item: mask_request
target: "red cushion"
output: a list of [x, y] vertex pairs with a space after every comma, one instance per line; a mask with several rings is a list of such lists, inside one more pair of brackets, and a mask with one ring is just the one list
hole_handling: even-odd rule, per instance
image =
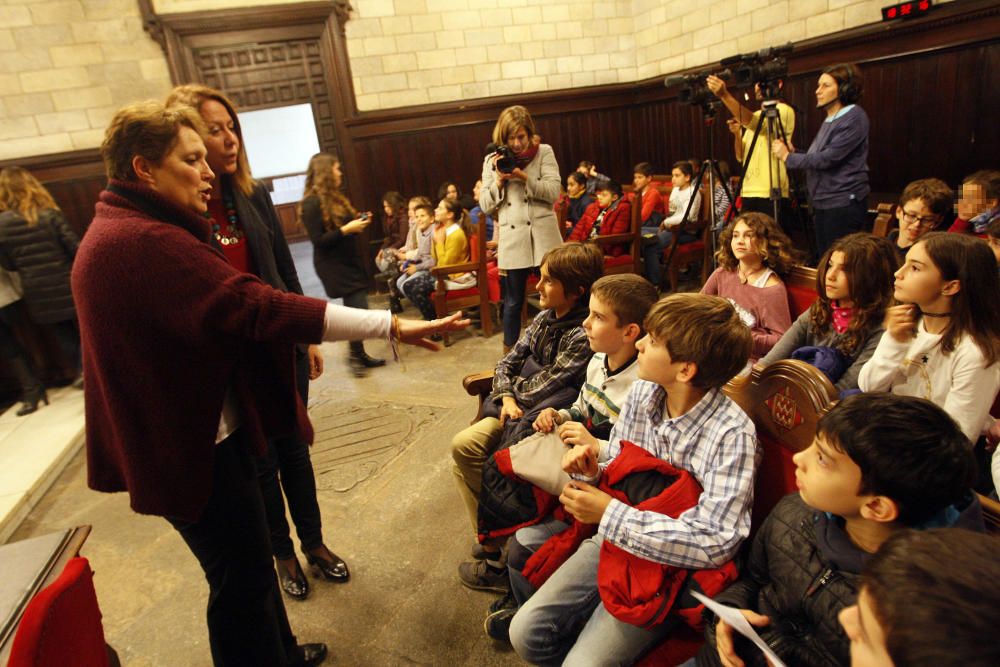
[[446, 293], [448, 299], [465, 297], [468, 296], [478, 296], [478, 287], [471, 287], [458, 290], [448, 290]]
[[469, 239], [468, 239], [470, 251], [470, 262], [478, 262], [479, 252], [478, 235], [473, 233]]
[[792, 285], [786, 285], [791, 316], [793, 320], [809, 309], [812, 304], [818, 298], [815, 289], [808, 288]]
[[[685, 243], [680, 243], [677, 247], [676, 252], [692, 253], [703, 252], [705, 247], [704, 241], [700, 239]], [[669, 257], [671, 252], [670, 245], [664, 251], [663, 257], [665, 258]]]
[[677, 624], [676, 630], [671, 632], [670, 636], [665, 639], [637, 663], [638, 667], [673, 667], [682, 664], [695, 656], [704, 643], [704, 635], [682, 624]]
[[104, 667], [108, 664], [106, 647], [91, 569], [86, 558], [77, 557], [70, 560], [56, 580], [37, 594], [27, 605], [13, 642], [8, 667], [53, 667], [71, 665], [90, 667]]
[[758, 439], [763, 455], [757, 471], [752, 512], [752, 525], [751, 532], [754, 533], [781, 498], [797, 490], [795, 475], [796, 466], [793, 461], [794, 452], [788, 449], [765, 433], [757, 432]]
[[635, 263], [631, 255], [626, 255], [612, 256], [606, 255], [604, 259], [605, 267], [612, 267]]

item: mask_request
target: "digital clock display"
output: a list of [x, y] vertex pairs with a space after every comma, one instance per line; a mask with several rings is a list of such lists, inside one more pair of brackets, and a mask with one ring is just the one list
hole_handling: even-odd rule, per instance
[[932, 5], [931, 0], [919, 0], [915, 2], [903, 2], [887, 7], [882, 8], [882, 17], [883, 21], [889, 21], [899, 19], [907, 19], [925, 15], [930, 9]]

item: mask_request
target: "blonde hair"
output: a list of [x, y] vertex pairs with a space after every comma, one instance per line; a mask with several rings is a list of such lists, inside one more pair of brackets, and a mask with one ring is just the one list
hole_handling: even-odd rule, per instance
[[200, 84], [185, 84], [174, 88], [166, 100], [166, 106], [182, 105], [189, 106], [201, 113], [201, 107], [206, 101], [213, 100], [225, 107], [233, 121], [235, 133], [239, 139], [239, 143], [236, 172], [230, 177], [244, 195], [251, 195], [253, 188], [253, 181], [241, 128], [234, 104], [219, 90]]
[[514, 105], [504, 109], [499, 116], [492, 133], [492, 141], [499, 146], [506, 145], [509, 138], [520, 128], [524, 128], [531, 138], [537, 134], [534, 121], [526, 108], [520, 105]]
[[51, 195], [43, 185], [27, 170], [18, 166], [12, 166], [0, 170], [0, 212], [9, 210], [18, 212], [27, 221], [29, 228], [37, 223], [40, 211], [48, 209], [59, 209]]
[[135, 156], [141, 156], [151, 163], [158, 164], [174, 146], [181, 126], [188, 127], [204, 136], [204, 123], [196, 110], [189, 106], [175, 106], [168, 108], [163, 104], [153, 100], [128, 105], [118, 110], [107, 127], [101, 147], [102, 158], [109, 179], [133, 181], [138, 179], [131, 162]]
[[[339, 158], [333, 154], [325, 153], [318, 153], [311, 158], [308, 166], [303, 201], [310, 196], [316, 196], [320, 202], [325, 228], [329, 230], [335, 227], [340, 228], [347, 221], [357, 215], [356, 210], [334, 181], [333, 172], [334, 165], [340, 163]], [[302, 201], [296, 209], [300, 220], [302, 215]]]
[[666, 297], [654, 304], [645, 320], [644, 329], [665, 346], [673, 362], [693, 362], [698, 370], [691, 382], [693, 386], [705, 390], [720, 388], [744, 368], [752, 352], [752, 334], [732, 304], [725, 298], [697, 293], [677, 293]]

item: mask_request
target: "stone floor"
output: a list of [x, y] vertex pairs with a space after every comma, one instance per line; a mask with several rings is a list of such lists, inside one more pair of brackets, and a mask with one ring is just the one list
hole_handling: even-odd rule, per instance
[[[520, 662], [510, 649], [486, 637], [481, 624], [492, 595], [468, 590], [457, 581], [456, 569], [475, 541], [450, 471], [449, 439], [473, 418], [476, 404], [460, 387], [465, 374], [492, 368], [501, 353], [501, 335], [485, 339], [471, 331], [454, 336], [452, 346], [436, 353], [417, 348], [404, 348], [402, 362], [378, 369], [362, 380], [349, 375], [346, 365], [347, 343], [325, 343], [326, 371], [310, 388], [310, 413], [318, 435], [313, 452], [326, 543], [350, 564], [353, 579], [343, 586], [312, 579], [313, 593], [304, 603], [286, 599], [289, 616], [300, 641], [324, 641], [330, 645], [334, 663], [356, 665], [512, 665]], [[197, 562], [165, 520], [131, 512], [126, 494], [100, 494], [87, 489], [84, 452], [79, 450], [9, 539], [14, 541], [85, 523], [94, 527], [82, 553], [91, 561], [107, 639], [129, 667], [176, 665], [196, 667], [211, 664], [204, 615], [208, 589]], [[310, 243], [295, 243], [292, 250], [306, 295], [326, 296], [312, 268]], [[78, 391], [61, 399], [67, 432], [83, 427]], [[369, 342], [367, 350], [375, 356], [391, 356], [384, 341]], [[55, 404], [32, 415], [31, 420], [53, 421]], [[375, 296], [370, 306], [386, 308], [386, 298]], [[420, 317], [412, 307], [405, 315]], [[12, 422], [23, 429], [27, 420]]]
[[[328, 545], [351, 564], [352, 580], [342, 586], [311, 578], [313, 593], [304, 603], [285, 599], [289, 616], [300, 641], [325, 641], [332, 647], [333, 663], [357, 665], [504, 665], [520, 663], [513, 653], [485, 636], [481, 624], [492, 594], [470, 591], [459, 584], [455, 569], [475, 541], [450, 471], [449, 440], [474, 417], [475, 404], [460, 387], [463, 375], [492, 367], [501, 352], [501, 338], [462, 333], [445, 349], [437, 353], [415, 348], [404, 348], [402, 363], [375, 370], [368, 378], [355, 379], [346, 371], [346, 343], [325, 343], [326, 371], [311, 387], [310, 411], [318, 434], [313, 454], [317, 469], [318, 493]], [[129, 667], [172, 665], [210, 665], [204, 614], [208, 589], [196, 561], [164, 519], [133, 514], [125, 494], [100, 494], [87, 489], [84, 455], [78, 453], [10, 539], [19, 540], [81, 523], [94, 526], [82, 552], [92, 563], [107, 638]], [[293, 245], [307, 294], [321, 289], [311, 271], [310, 246]], [[389, 356], [388, 346], [380, 340], [367, 345], [373, 356]], [[376, 296], [371, 306], [384, 305]]]

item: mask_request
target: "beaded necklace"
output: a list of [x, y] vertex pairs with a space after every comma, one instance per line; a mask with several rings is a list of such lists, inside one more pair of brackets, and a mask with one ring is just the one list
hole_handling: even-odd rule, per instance
[[225, 246], [230, 246], [239, 244], [243, 237], [243, 232], [239, 225], [237, 214], [232, 196], [228, 189], [223, 188], [223, 205], [228, 224], [228, 230], [224, 233], [218, 223], [212, 216], [210, 211], [206, 211], [203, 215], [211, 222], [213, 235], [220, 245]]

